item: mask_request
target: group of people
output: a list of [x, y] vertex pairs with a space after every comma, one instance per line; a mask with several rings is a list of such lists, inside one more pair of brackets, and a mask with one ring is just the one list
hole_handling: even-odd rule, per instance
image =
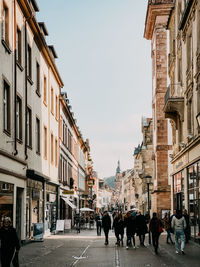
[[[152, 218], [147, 214], [145, 216], [141, 214], [141, 212], [130, 211], [124, 214], [117, 212], [113, 213], [113, 223], [111, 223], [111, 218], [107, 211], [105, 211], [102, 216], [99, 212], [96, 216], [97, 235], [101, 235], [101, 227], [103, 228], [105, 236], [105, 245], [108, 245], [109, 241], [108, 238], [109, 234], [109, 230], [113, 229], [115, 233], [117, 246], [124, 246], [124, 233], [126, 228], [126, 250], [131, 246], [136, 249], [136, 243], [135, 238], [136, 234], [139, 237], [140, 245], [144, 247], [145, 235], [146, 233], [151, 232], [153, 247], [154, 245], [155, 254], [158, 254], [159, 239], [160, 235], [163, 231], [163, 228], [167, 232], [166, 243], [170, 244], [175, 244], [176, 253], [179, 253], [179, 238], [181, 241], [181, 252], [184, 256], [185, 252], [184, 251], [185, 243], [188, 243], [190, 238], [190, 230], [189, 215], [187, 214], [187, 210], [182, 211], [176, 210], [171, 217], [169, 213], [166, 213], [163, 219], [159, 219], [156, 213], [154, 211]], [[173, 233], [175, 237], [175, 243], [172, 239], [171, 233]]]
[[16, 232], [16, 229], [12, 227], [12, 223], [10, 218], [8, 217], [4, 217], [2, 223], [0, 226], [0, 252], [1, 266], [4, 267], [10, 267], [11, 261], [14, 267], [18, 267], [19, 266], [18, 253], [20, 249], [20, 242]]

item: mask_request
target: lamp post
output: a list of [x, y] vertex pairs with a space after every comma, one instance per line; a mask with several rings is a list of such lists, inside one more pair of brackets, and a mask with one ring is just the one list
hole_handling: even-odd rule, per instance
[[[149, 189], [149, 185], [151, 182], [152, 177], [150, 175], [146, 175], [148, 176], [145, 176], [145, 183], [147, 184], [147, 188], [148, 200], [148, 213], [150, 216], [150, 202]], [[151, 240], [150, 229], [149, 230], [149, 244], [151, 244]]]

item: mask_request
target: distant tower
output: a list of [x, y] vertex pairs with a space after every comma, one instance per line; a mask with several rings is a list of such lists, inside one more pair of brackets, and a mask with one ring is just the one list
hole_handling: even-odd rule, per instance
[[120, 162], [118, 159], [118, 165], [116, 169], [115, 181], [115, 185], [116, 199], [119, 199], [120, 191], [121, 187], [121, 183], [122, 177], [120, 166]]

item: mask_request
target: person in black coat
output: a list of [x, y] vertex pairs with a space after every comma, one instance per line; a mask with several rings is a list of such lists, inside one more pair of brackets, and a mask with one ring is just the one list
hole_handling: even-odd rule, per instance
[[108, 239], [109, 230], [111, 229], [111, 219], [107, 211], [104, 211], [102, 221], [102, 227], [104, 231], [105, 237], [105, 245], [108, 245], [109, 242]]
[[186, 228], [184, 229], [185, 239], [185, 243], [188, 243], [190, 239], [190, 219], [186, 209], [183, 210], [183, 215], [185, 219], [186, 223]]
[[157, 215], [154, 211], [153, 216], [153, 217], [150, 221], [150, 223], [149, 228], [152, 233], [152, 238], [153, 244], [155, 251], [156, 255], [158, 252], [157, 253], [159, 242], [159, 237], [162, 231], [163, 224], [162, 223], [160, 219], [158, 219]]
[[122, 245], [123, 247], [123, 243], [124, 229], [124, 222], [121, 214], [120, 216], [118, 212], [116, 212], [113, 223], [113, 228], [115, 232], [115, 235], [117, 239], [116, 245], [120, 245], [120, 240]]
[[129, 212], [126, 215], [125, 219], [125, 223], [127, 239], [126, 249], [128, 249], [131, 244], [132, 239], [133, 241], [133, 246], [135, 249], [135, 241], [136, 225], [136, 214], [134, 211], [133, 213]]
[[[14, 254], [19, 252], [20, 248], [20, 244], [16, 231], [16, 229], [11, 226], [11, 220], [9, 217], [5, 217], [3, 221], [3, 226], [0, 230], [1, 249], [1, 266], [4, 267], [10, 267], [11, 261], [13, 260], [14, 256]], [[18, 264], [14, 262], [13, 263], [14, 266], [18, 266]]]
[[137, 216], [136, 217], [136, 227], [137, 235], [139, 236], [140, 244], [140, 245], [144, 247], [145, 246], [144, 244], [145, 238], [145, 234], [148, 232], [146, 223], [145, 218], [145, 216], [140, 213], [142, 212], [138, 212]]
[[101, 236], [101, 228], [102, 224], [101, 215], [99, 212], [96, 216], [95, 221], [96, 221], [97, 233], [98, 236]]

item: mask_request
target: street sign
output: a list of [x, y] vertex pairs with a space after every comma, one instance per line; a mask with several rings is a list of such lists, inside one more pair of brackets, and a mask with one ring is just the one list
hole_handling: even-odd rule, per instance
[[74, 190], [63, 190], [63, 192], [62, 193], [66, 195], [74, 195]]

